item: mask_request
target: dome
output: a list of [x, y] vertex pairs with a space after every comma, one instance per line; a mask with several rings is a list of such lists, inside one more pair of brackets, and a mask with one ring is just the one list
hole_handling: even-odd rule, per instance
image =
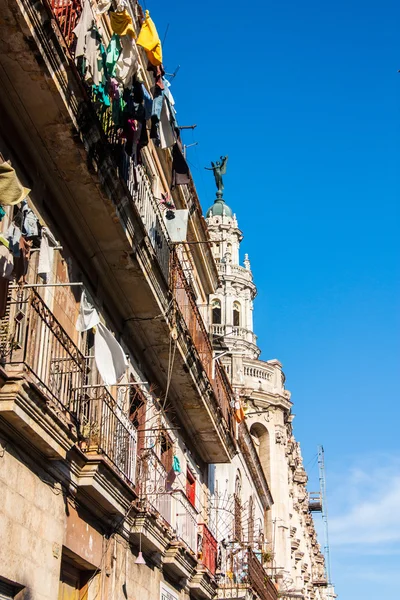
[[212, 206], [208, 210], [206, 214], [206, 218], [208, 218], [212, 215], [213, 216], [222, 216], [223, 214], [228, 217], [232, 217], [233, 215], [232, 209], [225, 203], [223, 199], [217, 198]]

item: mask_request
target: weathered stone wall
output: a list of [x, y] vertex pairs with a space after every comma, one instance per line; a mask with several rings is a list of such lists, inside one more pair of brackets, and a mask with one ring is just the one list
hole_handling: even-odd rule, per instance
[[0, 576], [28, 588], [23, 598], [27, 600], [54, 600], [58, 594], [61, 557], [65, 528], [65, 505], [62, 491], [41, 468], [33, 464], [27, 464], [27, 459], [12, 445], [3, 438], [0, 439]]

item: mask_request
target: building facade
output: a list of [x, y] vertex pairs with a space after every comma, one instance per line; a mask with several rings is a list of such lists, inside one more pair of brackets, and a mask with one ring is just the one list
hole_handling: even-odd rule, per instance
[[[162, 66], [161, 44], [150, 16], [136, 3], [81, 0], [0, 0], [0, 256], [0, 541], [0, 598], [26, 600], [135, 600], [178, 600], [245, 597], [261, 600], [275, 600], [292, 577], [297, 589], [315, 585], [313, 542], [310, 515], [304, 508], [305, 481], [296, 481], [302, 472], [298, 446], [291, 439], [290, 395], [284, 388], [279, 361], [261, 362], [252, 323], [252, 303], [256, 292], [248, 261], [240, 268], [238, 256], [241, 235], [236, 222], [228, 225], [231, 247], [216, 248], [219, 223], [205, 222], [197, 193], [183, 154], [172, 94]], [[237, 415], [241, 401], [263, 414], [263, 419]], [[287, 531], [297, 540], [301, 559], [292, 554]], [[274, 404], [275, 430], [268, 425], [270, 401]], [[300, 506], [294, 519], [288, 518], [287, 507]], [[228, 350], [222, 360], [211, 342]], [[228, 325], [233, 329], [236, 347], [232, 348]], [[274, 441], [267, 453], [266, 434]], [[281, 533], [281, 518], [289, 529]]]
[[[319, 546], [309, 505], [309, 495], [306, 488], [307, 476], [303, 467], [300, 446], [293, 436], [291, 394], [285, 387], [285, 376], [280, 362], [276, 359], [264, 361], [259, 358], [260, 353], [253, 327], [253, 303], [256, 293], [248, 254], [241, 265], [239, 251], [243, 235], [239, 228], [236, 216], [223, 199], [221, 194], [217, 194], [216, 200], [207, 212], [206, 219], [212, 242], [213, 253], [220, 276], [219, 284], [214, 294], [210, 295], [210, 324], [215, 350], [230, 379], [236, 399], [243, 405], [246, 427], [249, 432], [261, 464], [273, 501], [265, 514], [262, 546], [265, 566], [278, 585], [281, 597], [297, 597], [311, 600], [334, 597], [333, 589], [328, 591], [324, 559]], [[215, 469], [223, 480], [225, 469], [230, 470], [230, 476], [225, 479], [231, 483], [236, 479], [232, 464], [226, 467], [219, 466]]]

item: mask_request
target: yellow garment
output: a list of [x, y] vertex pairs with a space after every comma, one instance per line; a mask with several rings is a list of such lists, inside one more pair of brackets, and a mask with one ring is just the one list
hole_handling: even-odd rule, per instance
[[144, 23], [143, 23], [136, 43], [145, 49], [149, 61], [153, 66], [158, 66], [162, 64], [162, 52], [161, 43], [154, 23], [150, 17], [149, 11], [146, 10]]
[[28, 196], [31, 190], [22, 186], [14, 170], [9, 163], [3, 162], [0, 166], [0, 204], [5, 206], [18, 204]]
[[128, 35], [132, 38], [136, 37], [135, 31], [132, 23], [132, 19], [127, 10], [126, 9], [121, 12], [110, 12], [110, 18], [111, 26], [113, 31], [120, 36]]

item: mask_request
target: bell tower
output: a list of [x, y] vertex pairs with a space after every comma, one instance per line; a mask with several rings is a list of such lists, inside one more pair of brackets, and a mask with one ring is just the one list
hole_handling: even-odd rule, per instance
[[232, 355], [241, 355], [255, 360], [260, 353], [253, 330], [253, 301], [257, 292], [253, 278], [247, 253], [241, 266], [240, 261], [240, 246], [243, 236], [236, 218], [231, 209], [225, 202], [219, 190], [214, 203], [206, 213], [206, 220], [212, 243], [212, 248], [220, 277], [221, 285], [209, 299], [211, 331], [215, 347], [227, 348]]

